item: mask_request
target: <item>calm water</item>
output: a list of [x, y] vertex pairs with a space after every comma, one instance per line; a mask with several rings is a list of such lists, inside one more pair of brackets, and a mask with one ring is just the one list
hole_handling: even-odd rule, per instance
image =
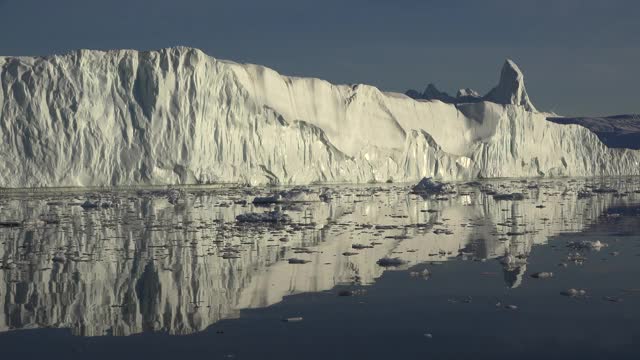
[[[271, 211], [274, 207], [253, 207], [252, 197], [268, 195], [274, 189], [186, 189], [183, 198], [170, 202], [166, 194], [154, 191], [7, 193], [0, 196], [0, 354], [18, 359], [39, 358], [122, 358], [301, 359], [362, 359], [549, 358], [615, 359], [638, 358], [640, 334], [640, 178], [603, 179], [494, 181], [458, 186], [458, 194], [429, 199], [411, 194], [409, 185], [334, 186], [330, 200], [276, 206], [292, 218], [290, 223], [243, 225], [236, 221], [237, 214]], [[526, 193], [526, 199], [518, 201], [495, 201], [490, 191]], [[108, 201], [112, 206], [88, 210], [79, 206], [87, 199]], [[376, 263], [381, 258], [399, 258], [403, 265], [384, 268]], [[570, 244], [597, 241], [607, 245], [590, 249]], [[553, 278], [532, 278], [538, 272], [553, 272]], [[569, 289], [585, 290], [575, 296], [561, 295]], [[579, 196], [579, 190], [597, 191], [587, 196]], [[617, 193], [598, 191], [603, 187], [617, 189]], [[307, 261], [303, 264], [289, 263], [291, 258]], [[327, 190], [312, 186], [314, 193]], [[301, 321], [282, 321], [299, 317]]]

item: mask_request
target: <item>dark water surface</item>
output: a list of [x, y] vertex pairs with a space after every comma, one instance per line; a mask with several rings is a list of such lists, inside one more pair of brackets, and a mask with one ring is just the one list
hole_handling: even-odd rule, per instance
[[[609, 179], [507, 180], [458, 185], [456, 194], [425, 198], [410, 193], [410, 185], [331, 186], [331, 199], [257, 207], [251, 204], [252, 197], [267, 195], [274, 189], [187, 189], [177, 194], [155, 191], [8, 193], [0, 195], [0, 353], [3, 358], [104, 359], [152, 358], [161, 359], [199, 358], [222, 359], [498, 359], [507, 358], [530, 359], [639, 359], [640, 323], [640, 178], [617, 178]], [[245, 225], [235, 221], [238, 214], [276, 210], [290, 216], [290, 223]], [[525, 193], [524, 201], [495, 201], [493, 193]], [[381, 258], [399, 258], [403, 264], [384, 268], [376, 263]], [[328, 189], [313, 186], [305, 198], [312, 201]], [[86, 208], [80, 206], [86, 199], [106, 207]], [[538, 272], [553, 272], [551, 278], [533, 278]], [[301, 265], [288, 262], [291, 258], [308, 262]], [[574, 288], [574, 296], [561, 295]], [[300, 316], [301, 321], [282, 321]]]

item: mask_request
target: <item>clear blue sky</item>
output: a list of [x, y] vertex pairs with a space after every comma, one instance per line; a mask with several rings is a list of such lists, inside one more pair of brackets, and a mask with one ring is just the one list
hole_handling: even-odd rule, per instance
[[320, 77], [336, 83], [369, 83], [389, 91], [403, 91], [409, 88], [423, 89], [429, 81], [443, 89], [454, 93], [460, 87], [471, 87], [483, 93], [496, 84], [500, 68], [505, 58], [512, 58], [524, 71], [530, 96], [537, 108], [566, 115], [596, 115], [640, 112], [640, 0], [542, 0], [538, 1], [466, 0], [232, 0], [0, 0], [0, 55], [44, 55], [79, 48], [107, 49], [118, 48], [152, 49], [181, 45], [198, 47], [214, 57], [267, 65], [285, 74]]

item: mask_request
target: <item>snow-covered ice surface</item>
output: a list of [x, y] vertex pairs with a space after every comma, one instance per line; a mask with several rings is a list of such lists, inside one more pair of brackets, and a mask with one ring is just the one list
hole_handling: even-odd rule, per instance
[[257, 184], [306, 184], [316, 182], [349, 182], [354, 183], [394, 181], [413, 182], [425, 177], [448, 180], [493, 177], [632, 175], [640, 174], [640, 151], [606, 147], [594, 133], [581, 126], [556, 124], [545, 119], [552, 115], [536, 111], [527, 94], [522, 73], [513, 62], [506, 61], [498, 85], [478, 102], [452, 104], [439, 101], [415, 100], [401, 94], [385, 93], [369, 85], [335, 85], [319, 79], [288, 77], [261, 66], [217, 60], [196, 49], [180, 47], [148, 52], [125, 50], [107, 52], [80, 50], [66, 55], [45, 57], [0, 57], [0, 153], [0, 187], [14, 187], [232, 183]]

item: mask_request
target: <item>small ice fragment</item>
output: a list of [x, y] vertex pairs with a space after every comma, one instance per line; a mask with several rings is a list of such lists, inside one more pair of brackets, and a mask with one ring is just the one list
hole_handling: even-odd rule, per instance
[[609, 246], [605, 243], [600, 242], [599, 240], [595, 241], [588, 241], [584, 240], [586, 241], [569, 242], [566, 247], [568, 247], [575, 250], [591, 250], [598, 251], [605, 247]]
[[268, 205], [277, 203], [280, 199], [280, 195], [273, 195], [275, 196], [259, 197], [255, 197], [252, 202], [255, 205]]
[[545, 279], [553, 277], [555, 275], [551, 272], [538, 272], [531, 275], [532, 278], [543, 279]]
[[291, 264], [305, 264], [311, 262], [308, 260], [306, 260], [294, 258], [290, 258], [289, 260], [288, 258], [288, 263]]
[[85, 202], [80, 205], [83, 209], [87, 210], [88, 209], [94, 209], [99, 207], [99, 204], [96, 202], [92, 202], [88, 200], [85, 201]]
[[286, 214], [282, 212], [278, 211], [270, 211], [272, 212], [258, 213], [247, 213], [236, 216], [236, 221], [240, 223], [281, 223], [290, 222], [291, 218]]
[[582, 297], [586, 295], [586, 290], [582, 289], [579, 289], [571, 288], [561, 292], [560, 294], [564, 296], [571, 297]]
[[382, 258], [377, 261], [377, 265], [384, 267], [394, 267], [401, 266], [407, 263], [406, 261], [399, 258]]
[[290, 317], [288, 318], [284, 318], [283, 321], [286, 322], [298, 322], [303, 321], [303, 317]]

